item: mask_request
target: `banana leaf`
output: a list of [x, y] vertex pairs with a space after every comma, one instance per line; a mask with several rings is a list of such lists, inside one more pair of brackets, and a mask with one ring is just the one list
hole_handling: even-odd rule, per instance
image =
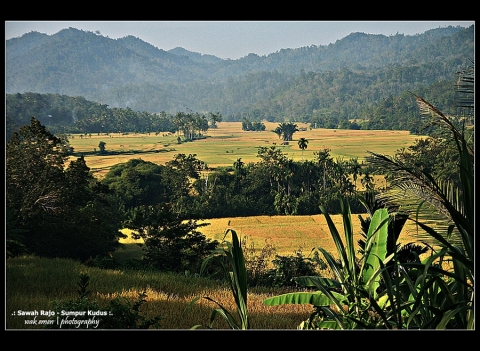
[[342, 285], [338, 281], [328, 278], [321, 277], [317, 276], [301, 276], [299, 277], [295, 277], [294, 279], [297, 284], [303, 287], [315, 287], [319, 288], [321, 286], [331, 289], [341, 289]]
[[[317, 291], [315, 292], [301, 292], [289, 293], [276, 296], [268, 298], [263, 301], [265, 305], [272, 306], [287, 304], [308, 304], [316, 306], [328, 306], [334, 302], [327, 296], [321, 292]], [[347, 301], [344, 295], [335, 292], [331, 292], [332, 295], [340, 301]]]
[[380, 284], [380, 274], [376, 274], [381, 267], [381, 263], [385, 260], [387, 252], [388, 226], [389, 215], [387, 209], [384, 208], [376, 210], [371, 220], [367, 235], [365, 251], [364, 264], [362, 268], [362, 277], [367, 289], [372, 296], [376, 296], [376, 290]]

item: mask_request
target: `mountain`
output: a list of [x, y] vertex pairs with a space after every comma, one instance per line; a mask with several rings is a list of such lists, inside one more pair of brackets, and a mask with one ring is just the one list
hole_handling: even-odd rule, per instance
[[[390, 36], [353, 33], [329, 45], [315, 45], [294, 49], [283, 49], [265, 56], [250, 54], [237, 60], [224, 60], [214, 56], [191, 52], [179, 47], [167, 51], [160, 49], [133, 36], [115, 39], [69, 27], [53, 35], [32, 32], [6, 41], [6, 94], [32, 92], [44, 94], [48, 93], [78, 96], [113, 107], [128, 107], [140, 111], [173, 113], [186, 110], [220, 112], [228, 119], [239, 119], [246, 116], [256, 119], [269, 117], [277, 120], [297, 118], [308, 119], [315, 111], [327, 109], [331, 112], [354, 100], [352, 107], [377, 103], [388, 97], [413, 88], [454, 79], [454, 73], [463, 68], [468, 60], [474, 57], [474, 30], [472, 26], [468, 28], [456, 27], [437, 28], [414, 36], [399, 34]], [[354, 111], [342, 111], [342, 118], [355, 118], [358, 113]], [[299, 107], [304, 99], [310, 100]]]
[[186, 56], [192, 60], [198, 63], [202, 63], [213, 64], [223, 61], [224, 60], [213, 55], [206, 54], [202, 54], [197, 52], [192, 52], [180, 47], [175, 48], [167, 51], [170, 53], [177, 55], [181, 55]]

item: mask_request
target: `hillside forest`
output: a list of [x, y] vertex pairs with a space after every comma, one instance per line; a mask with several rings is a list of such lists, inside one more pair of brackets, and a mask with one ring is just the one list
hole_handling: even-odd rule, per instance
[[[456, 74], [469, 64], [469, 59], [474, 57], [474, 27], [465, 28], [457, 27], [438, 28], [413, 36], [399, 34], [388, 36], [353, 33], [329, 45], [286, 49], [264, 56], [250, 54], [237, 60], [224, 60], [178, 48], [167, 51], [155, 47], [133, 36], [117, 39], [111, 39], [95, 33], [69, 28], [50, 36], [33, 32], [6, 41], [6, 94], [26, 93], [55, 94], [84, 98], [112, 108], [129, 108], [135, 111], [173, 115], [179, 112], [196, 111], [204, 115], [210, 112], [222, 114], [224, 121], [241, 121], [245, 118], [251, 121], [302, 122], [327, 128], [349, 127], [352, 122], [366, 129], [398, 129], [418, 131], [416, 124], [414, 102], [405, 91], [412, 91], [430, 101], [447, 113], [460, 115], [453, 104], [451, 84], [455, 82]], [[45, 110], [40, 118], [50, 117], [52, 124], [68, 117]], [[83, 120], [72, 107], [69, 121]], [[137, 125], [140, 132], [143, 126]]]

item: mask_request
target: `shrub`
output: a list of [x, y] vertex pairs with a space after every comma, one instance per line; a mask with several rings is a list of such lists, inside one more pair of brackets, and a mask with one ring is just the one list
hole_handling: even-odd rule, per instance
[[284, 256], [276, 255], [276, 258], [272, 262], [275, 268], [272, 269], [268, 272], [273, 286], [278, 287], [293, 286], [297, 285], [294, 279], [296, 277], [317, 275], [317, 269], [321, 267], [320, 263], [313, 258], [305, 257], [300, 249], [292, 256]]
[[270, 273], [268, 267], [269, 267], [271, 258], [275, 256], [276, 250], [274, 245], [267, 243], [258, 254], [253, 242], [249, 244], [247, 238], [249, 237], [244, 237], [241, 242], [245, 259], [245, 264], [247, 272], [247, 284], [250, 286], [255, 286], [262, 285], [266, 286], [270, 285]]

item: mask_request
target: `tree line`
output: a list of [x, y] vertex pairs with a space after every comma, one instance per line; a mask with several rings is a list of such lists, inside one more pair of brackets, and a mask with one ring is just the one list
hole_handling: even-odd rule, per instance
[[217, 128], [217, 123], [223, 120], [222, 115], [217, 112], [200, 113], [189, 110], [185, 112], [178, 112], [172, 115], [164, 112], [154, 113], [135, 111], [129, 108], [111, 108], [106, 105], [89, 101], [82, 97], [71, 97], [63, 95], [50, 94], [26, 93], [24, 94], [7, 94], [6, 101], [6, 136], [8, 140], [14, 131], [20, 127], [30, 123], [30, 118], [34, 116], [53, 133], [62, 134], [78, 133], [82, 134], [101, 133], [120, 133], [129, 132], [152, 133], [175, 133], [182, 134], [185, 139], [194, 139], [206, 133], [209, 128]]
[[[71, 97], [63, 95], [30, 93], [6, 95], [6, 134], [7, 140], [14, 130], [29, 123], [30, 116], [34, 116], [53, 133], [107, 133], [130, 132], [153, 133], [180, 133], [187, 139], [201, 136], [210, 128], [215, 128], [217, 122], [237, 120], [242, 121], [242, 130], [265, 130], [262, 121], [285, 123], [283, 116], [289, 115], [287, 121], [309, 123], [311, 128], [350, 129], [406, 130], [416, 134], [430, 134], [430, 129], [426, 128], [428, 122], [421, 118], [414, 107], [415, 100], [407, 90], [397, 96], [391, 95], [374, 104], [366, 95], [366, 90], [356, 89], [345, 91], [334, 89], [336, 93], [322, 101], [319, 97], [325, 91], [330, 91], [335, 87], [327, 86], [312, 87], [308, 85], [303, 89], [297, 88], [290, 90], [288, 99], [296, 100], [295, 109], [291, 110], [285, 106], [279, 109], [278, 100], [285, 101], [285, 97], [281, 95], [254, 105], [245, 112], [234, 118], [226, 116], [219, 112], [195, 112], [189, 109], [172, 114], [164, 112], [155, 113], [135, 111], [130, 108], [112, 108], [107, 105], [89, 101], [82, 97]], [[465, 117], [467, 125], [472, 125], [474, 121], [464, 107], [456, 105], [455, 80], [434, 83], [427, 87], [419, 87], [415, 91], [434, 103], [447, 113]], [[308, 109], [309, 96], [317, 102]], [[315, 80], [315, 74], [310, 79]]]

